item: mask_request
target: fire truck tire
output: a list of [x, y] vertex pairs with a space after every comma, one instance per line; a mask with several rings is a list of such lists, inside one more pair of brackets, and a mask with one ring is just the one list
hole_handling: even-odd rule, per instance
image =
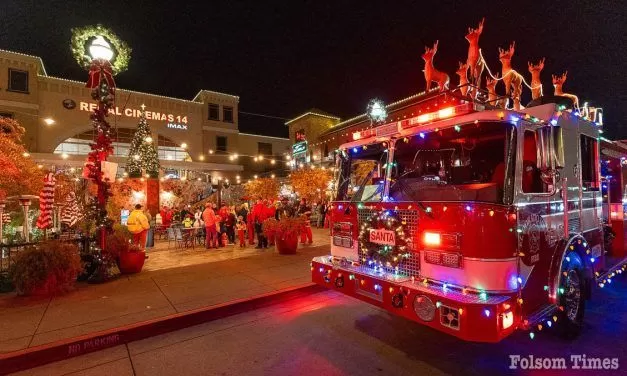
[[586, 295], [585, 291], [587, 283], [584, 271], [584, 264], [580, 256], [575, 252], [569, 252], [563, 260], [560, 272], [560, 279], [559, 288], [560, 296], [559, 303], [561, 308], [557, 314], [557, 330], [560, 336], [566, 339], [574, 339], [579, 335], [583, 327]]

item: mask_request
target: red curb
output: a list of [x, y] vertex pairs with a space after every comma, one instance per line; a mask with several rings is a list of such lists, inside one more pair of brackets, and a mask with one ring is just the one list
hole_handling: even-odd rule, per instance
[[11, 373], [78, 356], [154, 336], [257, 309], [269, 306], [284, 301], [303, 297], [327, 290], [322, 287], [312, 283], [270, 293], [259, 295], [251, 298], [238, 300], [214, 306], [192, 310], [142, 322], [79, 336], [0, 355], [0, 375]]

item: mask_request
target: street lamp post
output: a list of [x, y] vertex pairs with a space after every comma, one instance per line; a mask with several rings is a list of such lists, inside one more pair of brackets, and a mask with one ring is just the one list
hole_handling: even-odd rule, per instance
[[108, 113], [114, 102], [115, 88], [110, 62], [114, 52], [102, 36], [97, 36], [89, 47], [89, 53], [92, 59], [87, 86], [92, 88], [92, 98], [96, 100], [98, 105], [91, 117], [96, 135], [96, 142], [91, 145], [92, 150], [88, 157], [89, 175], [95, 182], [97, 187], [96, 221], [98, 232], [98, 243], [102, 251], [106, 246], [107, 215], [106, 208], [109, 187], [109, 183], [103, 179], [103, 164], [112, 152], [111, 139], [111, 128], [106, 119]]
[[87, 178], [93, 181], [97, 187], [97, 197], [92, 206], [92, 215], [96, 223], [98, 242], [98, 249], [105, 250], [107, 230], [111, 224], [106, 211], [106, 206], [109, 193], [109, 177], [105, 178], [104, 173], [109, 171], [106, 158], [113, 153], [111, 134], [111, 127], [107, 120], [110, 109], [114, 106], [115, 92], [115, 82], [113, 78], [115, 74], [125, 70], [130, 58], [130, 49], [111, 31], [100, 25], [72, 29], [72, 35], [71, 46], [73, 54], [79, 64], [88, 69], [89, 77], [86, 86], [91, 89], [91, 96], [98, 104], [90, 116], [95, 134], [94, 142], [90, 144], [91, 151], [88, 155], [85, 166]]

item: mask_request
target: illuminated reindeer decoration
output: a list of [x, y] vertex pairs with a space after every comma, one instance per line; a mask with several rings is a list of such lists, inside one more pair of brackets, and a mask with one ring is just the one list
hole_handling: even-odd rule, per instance
[[479, 89], [481, 83], [480, 81], [485, 63], [481, 57], [479, 45], [479, 38], [482, 32], [485, 18], [483, 18], [476, 29], [468, 28], [468, 33], [464, 38], [469, 42], [468, 55], [466, 64], [470, 70], [470, 83]]
[[[515, 42], [512, 42], [508, 50], [499, 49], [499, 59], [502, 65], [502, 79], [505, 85], [505, 92], [507, 97], [513, 98], [514, 106], [515, 111], [521, 109], [520, 103], [521, 99], [523, 77], [511, 67], [511, 60], [514, 54], [515, 48]], [[508, 103], [506, 103], [506, 108]]]
[[443, 91], [449, 87], [450, 78], [447, 74], [436, 69], [433, 65], [433, 59], [437, 51], [438, 41], [436, 41], [432, 48], [425, 47], [425, 53], [421, 55], [425, 63], [425, 67], [424, 72], [426, 83], [426, 91], [428, 92], [431, 88], [431, 83], [435, 82], [439, 85], [440, 91]]
[[486, 77], [486, 87], [488, 91], [488, 103], [496, 107], [501, 107], [502, 103], [501, 104], [502, 101], [498, 99], [498, 95], [496, 93], [496, 86], [498, 82], [498, 74], [497, 72], [495, 79], [491, 79], [490, 77]]
[[543, 94], [543, 90], [541, 81], [540, 77], [540, 73], [544, 67], [544, 63], [545, 59], [543, 58], [535, 65], [528, 61], [528, 69], [531, 74], [532, 78], [531, 83], [532, 99], [536, 99], [540, 98]]
[[566, 80], [568, 71], [567, 71], [560, 76], [552, 75], [552, 80], [554, 88], [554, 96], [560, 96], [565, 97], [571, 99], [575, 108], [579, 108], [579, 104], [578, 97], [573, 94], [564, 93], [562, 90], [563, 85]]
[[459, 77], [459, 85], [461, 94], [465, 96], [469, 91], [467, 72], [468, 72], [468, 65], [461, 62], [459, 62], [459, 67], [456, 73]]

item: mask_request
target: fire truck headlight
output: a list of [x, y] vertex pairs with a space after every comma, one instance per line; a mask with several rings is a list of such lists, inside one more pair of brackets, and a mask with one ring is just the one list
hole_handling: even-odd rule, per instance
[[502, 323], [503, 329], [507, 329], [513, 325], [514, 320], [514, 316], [512, 311], [509, 311], [502, 314]]
[[433, 320], [435, 316], [436, 310], [436, 306], [430, 298], [425, 295], [420, 295], [415, 298], [413, 305], [414, 310], [416, 314], [421, 320], [429, 322]]
[[423, 240], [425, 245], [428, 246], [440, 246], [441, 244], [441, 237], [439, 233], [427, 232], [425, 232], [424, 235]]

